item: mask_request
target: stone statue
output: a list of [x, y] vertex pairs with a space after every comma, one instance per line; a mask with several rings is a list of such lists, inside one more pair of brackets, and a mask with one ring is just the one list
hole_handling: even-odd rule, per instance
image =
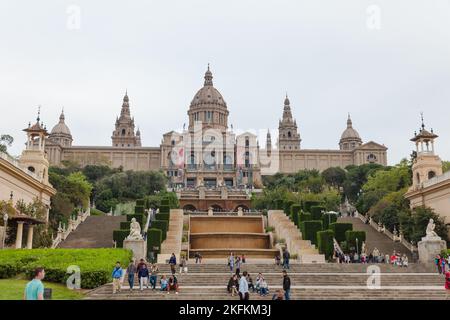
[[433, 219], [431, 217], [430, 219], [426, 229], [426, 234], [425, 238], [429, 239], [432, 238], [440, 238], [434, 230], [435, 228], [435, 224]]
[[128, 237], [127, 236], [127, 240], [143, 240], [143, 238], [141, 234], [141, 229], [140, 225], [136, 220], [135, 218], [132, 218], [130, 225], [130, 233]]

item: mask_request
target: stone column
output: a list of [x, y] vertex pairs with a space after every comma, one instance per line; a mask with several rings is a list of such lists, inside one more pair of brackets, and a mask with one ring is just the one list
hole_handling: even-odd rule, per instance
[[32, 249], [33, 241], [33, 236], [34, 226], [30, 224], [28, 229], [27, 240], [27, 249]]
[[23, 221], [19, 221], [17, 222], [18, 226], [17, 225], [16, 243], [15, 247], [16, 249], [20, 249], [22, 248], [22, 244], [23, 226], [24, 222]]

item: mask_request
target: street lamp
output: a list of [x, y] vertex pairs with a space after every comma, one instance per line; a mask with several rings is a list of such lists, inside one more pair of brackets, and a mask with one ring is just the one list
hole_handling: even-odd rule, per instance
[[356, 248], [357, 254], [359, 257], [358, 244], [358, 238], [356, 238]]
[[5, 246], [6, 234], [7, 229], [7, 225], [8, 219], [9, 217], [7, 213], [5, 212], [3, 216], [4, 224], [4, 232], [2, 242], [2, 247], [4, 250]]

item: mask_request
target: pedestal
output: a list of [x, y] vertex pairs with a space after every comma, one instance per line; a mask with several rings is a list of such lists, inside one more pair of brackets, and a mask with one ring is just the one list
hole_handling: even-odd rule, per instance
[[146, 261], [147, 253], [147, 248], [146, 241], [142, 240], [133, 240], [125, 239], [123, 242], [123, 248], [132, 250], [133, 254], [133, 258], [137, 261], [141, 259], [145, 259]]
[[419, 261], [422, 263], [433, 263], [435, 258], [437, 254], [440, 254], [442, 250], [446, 250], [446, 243], [445, 241], [440, 239], [441, 238], [428, 238], [424, 237], [418, 244]]

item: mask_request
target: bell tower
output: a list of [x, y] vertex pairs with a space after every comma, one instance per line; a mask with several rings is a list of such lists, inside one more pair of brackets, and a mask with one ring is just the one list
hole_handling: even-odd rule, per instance
[[416, 190], [422, 186], [422, 183], [436, 176], [442, 175], [442, 162], [438, 155], [435, 154], [435, 149], [434, 140], [439, 137], [433, 132], [433, 128], [431, 131], [426, 130], [422, 113], [422, 122], [420, 130], [419, 128], [419, 133], [415, 132], [415, 136], [410, 140], [415, 143], [416, 149], [413, 153], [413, 164], [412, 168], [413, 174], [413, 184], [411, 189]]
[[48, 174], [49, 162], [48, 162], [45, 150], [45, 145], [46, 137], [49, 135], [43, 123], [40, 119], [40, 107], [39, 110], [35, 125], [28, 124], [28, 128], [22, 130], [27, 133], [27, 139], [26, 148], [23, 152], [19, 160], [20, 166], [32, 173], [36, 178], [44, 184], [49, 185]]

